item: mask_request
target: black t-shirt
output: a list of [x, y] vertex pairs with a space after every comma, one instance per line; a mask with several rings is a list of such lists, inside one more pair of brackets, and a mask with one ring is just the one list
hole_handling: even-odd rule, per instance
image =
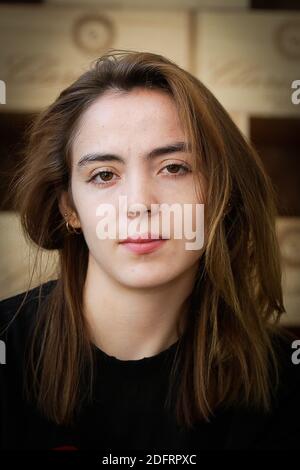
[[[47, 419], [30, 403], [23, 397], [25, 347], [30, 338], [36, 317], [38, 301], [38, 287], [30, 290], [25, 303], [16, 318], [13, 317], [22, 300], [24, 293], [0, 301], [0, 339], [5, 342], [6, 354], [6, 364], [0, 364], [0, 449], [80, 449], [106, 450], [111, 449], [157, 451], [183, 450], [246, 449], [300, 449], [300, 365], [293, 364], [291, 342], [283, 341], [278, 350], [278, 357], [282, 366], [281, 383], [276, 402], [270, 414], [264, 414], [248, 410], [236, 409], [217, 411], [209, 423], [199, 421], [192, 430], [176, 423], [175, 414], [164, 408], [172, 359], [176, 351], [178, 340], [165, 350], [156, 355], [138, 360], [121, 360], [107, 354], [95, 346], [96, 368], [95, 390], [93, 402], [83, 407], [78, 416], [75, 424], [69, 427], [59, 426]], [[42, 297], [45, 297], [57, 281], [50, 281], [42, 285]]]

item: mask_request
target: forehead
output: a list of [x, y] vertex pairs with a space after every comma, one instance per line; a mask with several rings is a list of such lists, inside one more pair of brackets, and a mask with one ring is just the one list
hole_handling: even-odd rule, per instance
[[166, 93], [160, 90], [151, 90], [140, 88], [136, 88], [129, 92], [117, 91], [109, 91], [95, 100], [82, 115], [78, 123], [75, 135], [75, 139], [77, 143], [81, 140], [90, 139], [97, 136], [107, 140], [131, 136], [138, 138], [139, 135], [144, 134], [150, 135], [151, 133], [168, 134], [181, 133], [181, 126], [175, 103], [172, 97]]

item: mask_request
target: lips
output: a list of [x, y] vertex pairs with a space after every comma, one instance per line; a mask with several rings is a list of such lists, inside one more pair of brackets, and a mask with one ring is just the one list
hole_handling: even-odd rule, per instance
[[164, 239], [160, 237], [158, 238], [142, 238], [140, 237], [136, 239], [130, 238], [129, 238], [119, 243], [123, 246], [123, 247], [132, 252], [136, 254], [143, 254], [150, 253], [154, 251], [155, 251], [161, 247], [166, 243], [168, 239]]
[[119, 243], [149, 243], [160, 240], [166, 240], [161, 237], [161, 236], [150, 234], [146, 234], [140, 236], [140, 235], [135, 238], [128, 237], [127, 239], [119, 241], [121, 242]]

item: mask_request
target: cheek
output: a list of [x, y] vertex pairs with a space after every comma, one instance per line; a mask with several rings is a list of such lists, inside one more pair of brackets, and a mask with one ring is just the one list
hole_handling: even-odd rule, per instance
[[88, 186], [84, 183], [74, 181], [72, 185], [72, 193], [75, 206], [82, 226], [83, 232], [92, 231], [96, 234], [96, 228], [97, 218], [96, 214], [98, 203], [98, 201], [95, 196], [90, 190]]
[[[99, 196], [77, 188], [76, 192], [73, 196], [74, 201], [80, 220], [82, 230], [87, 244], [91, 252], [96, 253], [107, 253], [111, 251], [115, 245], [117, 236], [118, 235], [115, 221], [116, 221], [114, 214], [106, 214], [101, 216], [98, 211], [101, 204], [107, 204], [102, 201], [99, 203]], [[113, 234], [111, 239], [104, 239], [99, 233], [103, 234], [103, 228], [105, 225], [105, 237], [107, 237], [107, 222], [109, 223]]]

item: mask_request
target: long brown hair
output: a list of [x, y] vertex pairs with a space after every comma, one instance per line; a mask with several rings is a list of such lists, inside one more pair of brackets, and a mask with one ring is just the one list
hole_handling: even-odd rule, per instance
[[197, 419], [209, 420], [218, 406], [250, 406], [267, 411], [271, 408], [273, 383], [278, 383], [277, 361], [272, 337], [281, 330], [278, 321], [284, 310], [282, 295], [280, 259], [274, 225], [276, 213], [275, 195], [269, 179], [255, 150], [245, 139], [226, 111], [208, 89], [194, 76], [163, 56], [153, 53], [122, 50], [110, 50], [92, 64], [90, 68], [59, 95], [52, 105], [40, 114], [31, 126], [23, 163], [18, 172], [14, 189], [16, 193], [15, 201], [25, 234], [37, 247], [48, 250], [59, 250], [59, 270], [57, 282], [47, 297], [46, 308], [38, 317], [29, 351], [27, 390], [41, 411], [58, 424], [71, 424], [76, 409], [85, 399], [83, 390], [91, 391], [93, 382], [93, 360], [92, 347], [84, 320], [82, 296], [88, 261], [88, 249], [83, 236], [68, 232], [58, 206], [59, 195], [67, 189], [71, 198], [71, 162], [70, 147], [79, 118], [92, 102], [107, 90], [118, 90], [125, 93], [137, 86], [165, 91], [174, 99], [185, 135], [191, 146], [196, 178], [200, 171], [208, 184], [204, 200], [207, 235], [197, 277], [190, 299], [190, 309], [185, 330], [180, 339], [172, 370], [175, 384], [175, 371], [180, 369], [176, 392], [176, 415], [179, 422], [191, 427]]

